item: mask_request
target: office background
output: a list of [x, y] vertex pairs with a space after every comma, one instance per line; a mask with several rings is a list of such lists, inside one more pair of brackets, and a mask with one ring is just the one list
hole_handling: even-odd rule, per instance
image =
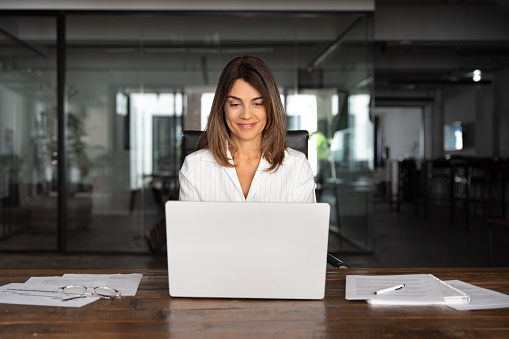
[[[430, 161], [468, 158], [504, 162], [509, 156], [507, 129], [509, 125], [509, 25], [506, 20], [509, 8], [505, 1], [318, 1], [310, 2], [288, 1], [250, 3], [234, 1], [147, 1], [142, 4], [78, 1], [63, 5], [56, 1], [0, 1], [0, 145], [1, 149], [0, 184], [0, 250], [5, 253], [132, 254], [147, 255], [146, 235], [162, 224], [164, 200], [178, 198], [178, 172], [181, 162], [180, 136], [185, 129], [203, 129], [219, 74], [226, 63], [235, 56], [247, 54], [262, 58], [274, 72], [288, 114], [288, 129], [306, 129], [311, 133], [309, 159], [316, 176], [318, 200], [331, 204], [331, 235], [329, 250], [341, 257], [351, 256], [357, 265], [391, 266], [391, 262], [377, 257], [389, 246], [409, 254], [401, 254], [417, 265], [487, 265], [487, 217], [503, 217], [507, 207], [502, 195], [507, 191], [507, 167], [500, 167], [489, 183], [480, 179], [476, 198], [488, 198], [482, 208], [470, 207], [464, 215], [463, 198], [451, 204], [450, 193], [461, 193], [461, 182], [469, 173], [424, 172]], [[425, 254], [434, 244], [445, 247], [439, 256], [477, 251], [475, 256], [448, 262]], [[507, 242], [507, 229], [496, 229], [496, 249]], [[506, 264], [507, 254], [497, 249], [499, 257], [494, 264]], [[486, 169], [476, 173], [478, 179], [488, 178]], [[448, 128], [455, 137], [450, 148]], [[451, 184], [447, 176], [458, 178], [458, 184]]]

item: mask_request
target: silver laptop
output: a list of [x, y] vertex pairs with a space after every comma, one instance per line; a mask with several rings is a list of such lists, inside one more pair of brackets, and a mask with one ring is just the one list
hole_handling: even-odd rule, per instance
[[320, 299], [324, 298], [330, 207], [327, 203], [252, 203], [167, 201], [165, 207], [167, 230], [169, 293], [174, 297], [245, 298], [296, 299]]

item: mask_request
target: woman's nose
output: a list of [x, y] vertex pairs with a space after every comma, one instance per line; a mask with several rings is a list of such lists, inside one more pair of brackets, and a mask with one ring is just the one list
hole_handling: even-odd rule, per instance
[[245, 106], [242, 110], [240, 114], [240, 118], [245, 119], [249, 119], [252, 115], [250, 106]]

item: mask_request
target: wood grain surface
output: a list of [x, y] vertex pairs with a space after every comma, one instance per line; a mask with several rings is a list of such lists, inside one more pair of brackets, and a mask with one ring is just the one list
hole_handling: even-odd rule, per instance
[[193, 338], [197, 337], [216, 338], [325, 338], [329, 337], [410, 338], [416, 337], [489, 338], [509, 338], [509, 308], [491, 310], [459, 311], [443, 306], [392, 306], [370, 305], [363, 301], [345, 301], [345, 278], [347, 274], [376, 275], [430, 273], [443, 280], [455, 279], [503, 293], [509, 294], [509, 268], [452, 268], [384, 269], [367, 269], [328, 270], [325, 299], [319, 301], [173, 298], [169, 296], [167, 270], [0, 270], [0, 285], [16, 282], [22, 283], [32, 276], [53, 276], [68, 273], [142, 273], [143, 277], [136, 296], [110, 300], [102, 299], [81, 308], [67, 308], [0, 304], [0, 338], [46, 337], [51, 338], [120, 338], [141, 337], [152, 338]]

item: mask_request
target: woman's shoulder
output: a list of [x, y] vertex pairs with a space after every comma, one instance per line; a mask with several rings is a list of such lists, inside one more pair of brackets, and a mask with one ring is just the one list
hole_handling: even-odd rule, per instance
[[285, 150], [285, 159], [288, 158], [292, 160], [301, 160], [306, 159], [306, 155], [300, 151], [294, 149], [290, 147], [287, 147]]
[[196, 151], [186, 156], [185, 161], [186, 162], [206, 161], [209, 161], [214, 159], [210, 150], [208, 149], [203, 149]]
[[203, 149], [194, 152], [186, 156], [180, 170], [180, 173], [185, 176], [192, 176], [196, 169], [201, 167], [204, 162], [213, 162], [214, 160], [211, 151], [207, 149]]
[[285, 150], [285, 158], [283, 162], [283, 164], [297, 164], [305, 162], [307, 162], [307, 158], [305, 154], [299, 151], [289, 147], [288, 146]]

